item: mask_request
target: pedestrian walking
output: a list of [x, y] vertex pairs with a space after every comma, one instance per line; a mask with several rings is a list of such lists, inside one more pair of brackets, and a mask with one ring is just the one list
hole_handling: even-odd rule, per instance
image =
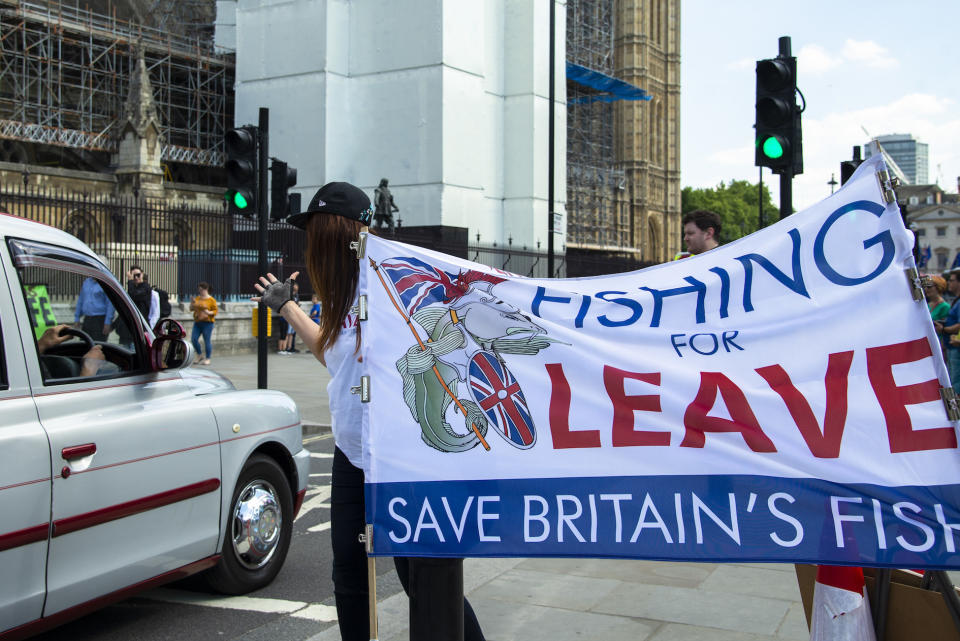
[[[191, 340], [196, 353], [196, 361], [205, 365], [209, 365], [212, 352], [212, 334], [218, 309], [217, 302], [210, 294], [210, 285], [206, 282], [200, 282], [197, 286], [198, 294], [190, 304], [190, 308], [193, 313], [194, 323]], [[199, 339], [202, 334], [205, 351], [201, 352]], [[201, 357], [202, 353], [206, 356]]]
[[87, 277], [82, 283], [75, 310], [74, 325], [89, 335], [94, 341], [101, 342], [106, 341], [109, 334], [115, 310], [111, 302], [98, 281], [91, 277]]
[[[272, 273], [261, 277], [255, 288], [261, 294], [253, 301], [263, 300], [274, 312], [283, 316], [300, 335], [305, 345], [330, 372], [331, 379], [327, 387], [335, 446], [331, 483], [331, 539], [333, 550], [333, 584], [341, 636], [344, 641], [369, 641], [367, 561], [364, 545], [357, 539], [364, 530], [364, 474], [362, 468], [361, 423], [362, 412], [359, 397], [350, 393], [350, 388], [361, 377], [360, 334], [356, 316], [348, 312], [357, 301], [358, 261], [348, 244], [356, 239], [362, 226], [369, 223], [372, 213], [369, 199], [362, 190], [348, 183], [327, 183], [315, 194], [306, 211], [289, 217], [288, 222], [306, 231], [306, 261], [308, 274], [321, 306], [318, 325], [296, 304], [292, 304], [296, 271], [286, 281], [278, 281]], [[484, 637], [476, 617], [468, 602], [464, 600], [464, 640], [481, 641]], [[404, 589], [409, 594], [409, 567], [416, 559], [394, 557], [396, 569]]]

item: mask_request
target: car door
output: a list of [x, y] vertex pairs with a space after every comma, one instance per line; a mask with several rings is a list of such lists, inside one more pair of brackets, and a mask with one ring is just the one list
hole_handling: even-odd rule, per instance
[[24, 351], [13, 310], [11, 292], [6, 279], [10, 265], [0, 255], [0, 418], [0, 553], [0, 632], [40, 618], [45, 594], [45, 580], [50, 522], [51, 480], [51, 458], [47, 438], [41, 426], [30, 391], [24, 359]]
[[[220, 523], [220, 445], [215, 419], [209, 407], [191, 392], [177, 372], [153, 372], [149, 366], [149, 350], [143, 320], [119, 284], [102, 265], [78, 252], [26, 241], [9, 241], [18, 280], [14, 302], [27, 357], [26, 365], [40, 421], [49, 436], [52, 464], [52, 525], [44, 616], [49, 616], [91, 600], [157, 578], [172, 577], [198, 561], [211, 562], [216, 552]], [[106, 340], [90, 345], [71, 340], [50, 347], [43, 339], [64, 321], [75, 322], [78, 297], [86, 279], [94, 279], [117, 311]], [[134, 337], [133, 349], [120, 344], [119, 336]]]

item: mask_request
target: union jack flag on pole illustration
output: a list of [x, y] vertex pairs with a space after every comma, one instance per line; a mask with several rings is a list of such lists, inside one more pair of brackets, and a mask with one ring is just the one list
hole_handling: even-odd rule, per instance
[[406, 257], [398, 257], [382, 261], [379, 266], [390, 279], [408, 315], [412, 315], [421, 308], [433, 303], [442, 303], [463, 293], [456, 285], [456, 276], [416, 258]]

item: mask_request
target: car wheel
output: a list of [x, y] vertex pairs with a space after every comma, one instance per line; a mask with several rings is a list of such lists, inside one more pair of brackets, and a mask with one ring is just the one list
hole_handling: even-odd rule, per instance
[[219, 563], [205, 574], [206, 582], [215, 590], [225, 594], [243, 594], [268, 585], [276, 576], [283, 564], [289, 548], [293, 523], [293, 499], [288, 480], [280, 466], [271, 458], [261, 455], [254, 455], [245, 464], [238, 478], [231, 501], [226, 534]]

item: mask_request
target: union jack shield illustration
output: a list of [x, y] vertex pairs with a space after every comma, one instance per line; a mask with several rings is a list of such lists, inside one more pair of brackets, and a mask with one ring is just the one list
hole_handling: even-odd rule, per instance
[[478, 351], [471, 357], [468, 369], [469, 387], [474, 400], [478, 404], [497, 433], [510, 444], [520, 449], [530, 449], [537, 439], [531, 414], [520, 386], [512, 374], [500, 360], [490, 352]]

